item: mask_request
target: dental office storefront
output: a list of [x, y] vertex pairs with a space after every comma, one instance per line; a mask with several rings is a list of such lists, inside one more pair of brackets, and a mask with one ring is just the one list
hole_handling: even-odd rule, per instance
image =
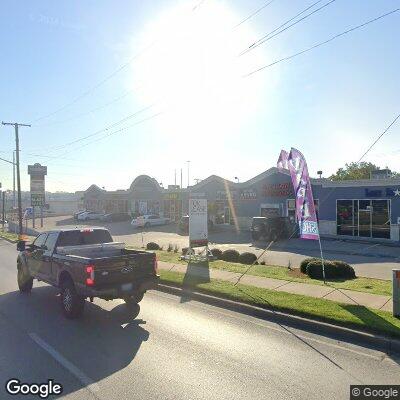
[[315, 191], [325, 198], [324, 202], [320, 204], [320, 212], [324, 219], [320, 228], [322, 234], [335, 235], [341, 237], [348, 237], [371, 240], [384, 240], [399, 241], [400, 217], [400, 179], [382, 179], [372, 180], [367, 180], [332, 182], [326, 181], [315, 187]]
[[[365, 240], [399, 242], [400, 212], [400, 179], [386, 178], [349, 181], [333, 181], [326, 179], [311, 179], [314, 200], [321, 236], [330, 237], [338, 237]], [[253, 216], [287, 216], [294, 222], [295, 208], [295, 198], [289, 173], [275, 168], [270, 169], [243, 183], [238, 183], [224, 180], [216, 176], [210, 177], [189, 189], [193, 192], [202, 192], [211, 204], [215, 203], [219, 223], [237, 224], [241, 229], [249, 229]]]
[[[165, 189], [158, 184], [157, 180], [146, 175], [138, 176], [132, 183], [129, 189], [125, 191], [108, 192], [93, 185], [83, 194], [86, 208], [95, 210], [122, 209], [135, 214], [146, 214], [151, 213], [163, 215], [175, 222], [179, 221], [181, 216], [188, 214], [188, 200], [191, 194], [200, 195], [208, 200], [209, 217], [215, 224], [234, 225], [244, 230], [250, 228], [253, 216], [282, 216], [289, 217], [294, 223], [295, 207], [295, 197], [289, 171], [281, 171], [274, 167], [244, 182], [233, 182], [213, 175], [188, 188], [182, 189], [175, 185]], [[329, 237], [350, 238], [364, 240], [399, 242], [400, 212], [400, 179], [389, 178], [347, 181], [333, 181], [326, 179], [311, 179], [314, 199], [321, 236]]]

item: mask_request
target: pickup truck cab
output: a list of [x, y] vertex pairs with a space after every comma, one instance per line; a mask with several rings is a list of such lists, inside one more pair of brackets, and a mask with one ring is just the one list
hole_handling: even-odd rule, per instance
[[127, 249], [124, 243], [113, 242], [112, 237], [106, 228], [81, 228], [53, 230], [42, 233], [36, 237], [32, 244], [27, 244], [21, 240], [16, 247], [20, 251], [17, 260], [17, 272], [19, 289], [21, 293], [27, 293], [31, 291], [33, 284], [33, 279], [43, 281], [60, 289], [62, 310], [67, 318], [78, 318], [83, 312], [86, 297], [92, 300], [95, 296], [106, 300], [119, 299], [124, 299], [129, 307], [136, 305], [141, 301], [146, 290], [156, 287], [159, 278], [157, 267], [156, 255], [150, 252]]

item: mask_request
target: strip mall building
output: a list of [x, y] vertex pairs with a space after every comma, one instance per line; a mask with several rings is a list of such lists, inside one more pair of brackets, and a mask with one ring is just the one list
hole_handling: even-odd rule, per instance
[[[178, 186], [161, 187], [157, 180], [146, 175], [139, 175], [127, 190], [109, 191], [104, 190], [95, 185], [90, 186], [86, 191], [80, 193], [80, 206], [90, 210], [109, 212], [119, 211], [137, 214], [159, 214], [176, 221], [188, 213], [188, 199], [192, 195], [208, 198], [209, 214], [215, 223], [230, 224], [237, 223], [242, 230], [250, 227], [252, 217], [274, 215], [294, 217], [295, 205], [293, 189], [289, 173], [275, 168], [271, 168], [266, 171], [245, 182], [236, 183], [213, 175], [195, 185], [182, 189]], [[315, 204], [317, 210], [321, 235], [399, 242], [400, 212], [400, 178], [390, 178], [385, 169], [371, 175], [371, 179], [346, 181], [333, 181], [326, 179], [311, 179]]]

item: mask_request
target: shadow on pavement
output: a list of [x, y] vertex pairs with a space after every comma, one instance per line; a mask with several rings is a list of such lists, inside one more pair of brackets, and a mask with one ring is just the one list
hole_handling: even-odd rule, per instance
[[[265, 308], [271, 311], [268, 320], [276, 323], [282, 328], [307, 345], [314, 348], [318, 353], [322, 354], [305, 338], [298, 335], [296, 330], [307, 332], [345, 343], [356, 345], [366, 348], [378, 350], [378, 351], [385, 351], [390, 358], [392, 360], [400, 365], [399, 353], [392, 354], [389, 343], [385, 345], [387, 349], [383, 350], [381, 343], [372, 341], [369, 343], [361, 340], [358, 334], [350, 331], [341, 333], [338, 331], [334, 332], [328, 327], [331, 322], [327, 321], [327, 326], [321, 325], [316, 327], [312, 320], [297, 320], [290, 317], [287, 318], [281, 314], [281, 311], [285, 312], [285, 310], [278, 310], [273, 305], [269, 303], [267, 297], [262, 297], [250, 292], [243, 288], [236, 286], [238, 291], [245, 295], [250, 299], [257, 301], [261, 300], [269, 304]], [[374, 314], [365, 307], [356, 305], [340, 304], [343, 308], [364, 321], [373, 319], [382, 327], [388, 328], [398, 333], [399, 329], [385, 320]], [[247, 314], [265, 319], [265, 315], [261, 312], [255, 310], [252, 312], [243, 311]], [[227, 308], [233, 310], [237, 310], [235, 306]], [[371, 337], [379, 336], [371, 332]], [[337, 365], [333, 360], [329, 359], [333, 364]], [[289, 310], [289, 315], [292, 313]], [[396, 341], [399, 338], [395, 337]]]
[[366, 323], [369, 322], [369, 323], [373, 322], [374, 325], [380, 330], [380, 329], [391, 332], [399, 334], [399, 328], [382, 318], [378, 315], [372, 312], [364, 306], [349, 304], [341, 304], [341, 307], [356, 317], [360, 320]]
[[[49, 286], [34, 287], [32, 294], [22, 295], [17, 291], [0, 295], [0, 312], [13, 321], [24, 331], [28, 333], [33, 332], [65, 358], [79, 368], [94, 382], [98, 382], [127, 367], [134, 359], [143, 341], [147, 341], [150, 333], [142, 327], [147, 322], [135, 318], [140, 308], [130, 313], [124, 304], [117, 304], [110, 312], [93, 303], [86, 302], [83, 318], [76, 320], [67, 320], [62, 314], [57, 290]], [[77, 385], [73, 387], [64, 387], [63, 396], [87, 386], [76, 379]], [[43, 381], [52, 377], [44, 377]], [[12, 352], [9, 357], [13, 357]]]
[[196, 289], [197, 285], [210, 282], [210, 270], [208, 262], [189, 262], [187, 268], [182, 284], [184, 289], [181, 298], [180, 302], [182, 303], [187, 302], [191, 300], [191, 292]]

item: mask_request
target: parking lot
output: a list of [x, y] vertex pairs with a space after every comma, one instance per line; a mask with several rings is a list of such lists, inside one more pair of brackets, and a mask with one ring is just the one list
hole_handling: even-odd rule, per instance
[[[233, 226], [217, 225], [209, 234], [209, 239], [212, 247], [236, 249], [240, 252], [248, 251], [254, 253], [258, 256], [262, 255], [259, 261], [264, 260], [266, 264], [298, 267], [301, 261], [307, 257], [319, 257], [320, 253], [317, 241], [297, 239], [283, 240], [273, 244], [266, 252], [267, 242], [252, 242], [250, 232], [246, 231], [236, 232]], [[392, 275], [392, 269], [400, 267], [400, 248], [370, 243], [357, 243], [338, 240], [321, 240], [325, 259], [339, 259], [350, 263], [355, 269], [358, 276], [370, 277], [390, 280]], [[145, 245], [149, 242], [155, 242], [166, 249], [170, 244], [181, 249], [188, 246], [188, 236], [179, 234], [175, 224], [153, 227], [147, 230], [135, 229], [127, 222], [102, 223], [97, 220], [88, 224], [78, 224], [82, 226], [103, 226], [109, 229], [115, 241], [125, 242], [126, 244], [140, 247]], [[77, 222], [70, 216], [63, 216], [59, 217], [45, 217], [43, 228], [36, 228], [37, 231], [52, 229], [60, 227], [77, 226]]]

